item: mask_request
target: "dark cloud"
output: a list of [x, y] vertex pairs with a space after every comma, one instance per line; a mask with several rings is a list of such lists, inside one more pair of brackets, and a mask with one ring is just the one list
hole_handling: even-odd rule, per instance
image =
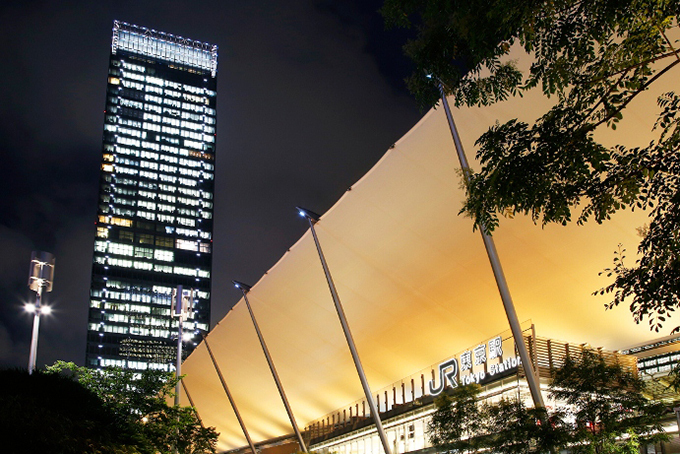
[[381, 157], [383, 153], [420, 118], [416, 105], [406, 93], [402, 80], [410, 70], [400, 51], [403, 36], [384, 30], [377, 12], [381, 2], [348, 1], [232, 2], [147, 1], [88, 2], [76, 0], [60, 2], [5, 2], [0, 10], [0, 155], [0, 346], [0, 365], [26, 366], [31, 318], [21, 310], [21, 302], [31, 297], [26, 282], [31, 249], [47, 250], [57, 257], [54, 291], [48, 297], [57, 311], [41, 325], [39, 363], [49, 363], [59, 358], [83, 363], [97, 193], [106, 75], [112, 23], [116, 19], [216, 44], [220, 47], [218, 83], [218, 125], [213, 272], [213, 323], [217, 322], [238, 299], [239, 293], [225, 283], [233, 279], [255, 283], [307, 229], [293, 210], [298, 204], [323, 213]]

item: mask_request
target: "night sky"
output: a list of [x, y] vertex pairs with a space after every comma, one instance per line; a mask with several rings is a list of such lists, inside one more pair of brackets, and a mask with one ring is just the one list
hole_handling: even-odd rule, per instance
[[55, 308], [52, 316], [42, 318], [37, 367], [62, 359], [84, 364], [91, 265], [97, 201], [105, 93], [113, 19], [219, 45], [218, 108], [213, 275], [212, 324], [220, 320], [241, 295], [229, 283], [233, 279], [254, 284], [308, 228], [293, 208], [298, 204], [322, 214], [386, 152], [422, 115], [402, 81], [411, 69], [400, 49], [406, 37], [402, 31], [385, 31], [378, 11], [381, 1], [304, 0], [206, 1], [64, 1], [56, 2], [32, 1], [4, 1], [0, 14], [0, 366], [27, 366], [32, 317], [23, 311], [23, 303], [34, 296], [26, 286], [31, 250], [45, 250], [57, 256], [54, 289], [45, 300]]

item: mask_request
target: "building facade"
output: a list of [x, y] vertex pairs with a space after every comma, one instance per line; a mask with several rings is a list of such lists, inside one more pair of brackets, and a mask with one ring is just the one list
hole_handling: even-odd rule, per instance
[[[523, 368], [510, 333], [506, 332], [485, 341], [376, 392], [376, 401], [379, 407], [384, 428], [393, 454], [432, 454], [438, 452], [429, 439], [429, 425], [436, 410], [435, 397], [462, 384], [476, 383], [481, 386], [479, 401], [483, 403], [496, 403], [503, 399], [523, 401], [528, 407], [533, 404]], [[585, 350], [598, 354], [609, 364], [618, 364], [636, 375], [640, 373], [646, 384], [644, 394], [648, 399], [667, 402], [670, 406], [678, 401], [678, 392], [669, 387], [669, 382], [663, 379], [680, 361], [680, 336], [671, 336], [616, 352], [594, 349], [586, 344], [577, 344], [537, 337], [532, 328], [525, 331], [525, 339], [533, 361], [547, 409], [564, 407], [566, 403], [554, 399], [549, 390], [553, 370], [562, 366], [567, 356], [577, 361]], [[375, 427], [368, 416], [364, 402], [360, 400], [308, 424], [304, 433], [311, 451], [320, 454], [382, 454], [383, 450]], [[671, 435], [670, 441], [644, 447], [648, 454], [674, 454], [680, 452], [677, 416], [669, 414], [661, 423], [664, 431]]]
[[[193, 310], [183, 324], [184, 332], [190, 334], [209, 329], [210, 318], [214, 171], [216, 136], [216, 100], [217, 46], [121, 22], [115, 20], [108, 73], [99, 197], [94, 248], [86, 358], [86, 365], [93, 368], [115, 366], [142, 370], [147, 368], [172, 370], [176, 354], [178, 321], [171, 313], [173, 291], [180, 285], [193, 293]], [[184, 353], [189, 354], [198, 340], [185, 338]]]
[[[480, 385], [479, 402], [492, 404], [504, 400], [519, 400], [531, 407], [533, 403], [523, 367], [510, 332], [506, 331], [461, 351], [454, 355], [374, 392], [375, 401], [392, 454], [434, 454], [439, 452], [429, 440], [429, 425], [436, 410], [435, 400], [439, 395], [452, 391], [454, 387], [474, 383]], [[303, 435], [310, 452], [321, 454], [385, 454], [364, 398], [308, 423], [304, 428]], [[549, 389], [553, 370], [562, 366], [567, 358], [578, 360], [585, 350], [598, 354], [608, 363], [617, 363], [634, 374], [638, 374], [638, 360], [631, 351], [613, 352], [593, 348], [586, 344], [572, 343], [537, 337], [532, 326], [524, 328], [525, 339], [539, 381], [545, 404], [549, 408], [557, 408], [566, 405], [550, 396]], [[257, 443], [256, 448], [263, 454], [292, 454], [300, 450], [293, 434]], [[656, 350], [656, 359], [667, 357], [660, 356], [657, 347], [669, 348], [671, 344], [680, 345], [680, 338], [671, 338], [633, 349], [638, 352]], [[647, 453], [673, 454], [680, 452], [677, 437], [673, 443], [647, 447]], [[670, 433], [678, 431], [673, 418], [663, 422], [664, 429]], [[233, 449], [229, 454], [249, 454], [249, 447]], [[661, 352], [667, 355], [671, 350]]]

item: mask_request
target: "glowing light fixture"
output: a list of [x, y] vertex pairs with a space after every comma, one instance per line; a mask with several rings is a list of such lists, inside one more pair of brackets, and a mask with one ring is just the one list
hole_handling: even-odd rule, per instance
[[35, 304], [26, 304], [25, 309], [34, 314], [31, 343], [29, 357], [28, 370], [30, 375], [35, 370], [37, 355], [37, 347], [39, 332], [40, 318], [41, 314], [49, 314], [52, 310], [47, 306], [41, 306], [42, 295], [43, 291], [52, 292], [55, 261], [55, 257], [51, 253], [36, 251], [32, 251], [28, 283], [29, 288], [36, 293], [36, 300]]
[[235, 287], [247, 293], [250, 291], [251, 287], [251, 286], [248, 285], [235, 280], [233, 281], [232, 281]]
[[310, 210], [304, 209], [306, 208], [296, 207], [300, 216], [304, 217], [311, 221], [311, 222], [316, 223], [320, 220], [321, 216], [318, 214]]

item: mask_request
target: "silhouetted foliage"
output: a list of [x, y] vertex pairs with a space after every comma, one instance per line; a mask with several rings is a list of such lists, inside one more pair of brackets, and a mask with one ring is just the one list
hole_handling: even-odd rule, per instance
[[653, 443], [668, 439], [662, 429], [660, 421], [666, 412], [665, 406], [661, 403], [651, 402], [643, 396], [645, 385], [641, 378], [617, 364], [607, 364], [602, 356], [586, 350], [578, 361], [568, 357], [563, 367], [555, 371], [550, 388], [551, 397], [566, 403], [569, 415], [573, 421], [570, 428], [574, 452], [583, 454], [616, 452], [616, 441], [625, 435], [635, 435], [634, 439], [636, 443]]
[[26, 370], [0, 370], [0, 433], [2, 433], [2, 452], [7, 454], [22, 453], [84, 453], [88, 452], [105, 453], [138, 453], [134, 433], [126, 424], [122, 424], [94, 393], [70, 378], [58, 375], [35, 372], [30, 376]]
[[551, 397], [560, 402], [560, 407], [548, 410], [541, 408], [526, 408], [522, 401], [504, 399], [494, 403], [478, 403], [480, 388], [476, 385], [461, 386], [437, 398], [435, 402], [437, 408], [428, 427], [428, 435], [432, 444], [440, 450], [470, 453], [493, 452], [503, 454], [517, 454], [530, 452], [557, 453], [567, 448], [575, 454], [635, 454], [641, 443], [655, 443], [669, 439], [659, 423], [667, 411], [663, 404], [650, 402], [643, 396], [644, 382], [619, 364], [607, 364], [600, 355], [585, 350], [579, 359], [567, 358], [563, 367], [555, 371], [550, 388]]
[[177, 380], [173, 373], [155, 370], [138, 371], [116, 368], [108, 368], [101, 371], [78, 366], [73, 363], [58, 361], [53, 365], [47, 367], [47, 374], [69, 377], [98, 397], [104, 407], [112, 416], [117, 424], [127, 430], [134, 440], [136, 449], [143, 454], [160, 453], [164, 454], [179, 453], [195, 454], [214, 453], [218, 436], [214, 428], [204, 428], [193, 409], [189, 407], [171, 406], [166, 402], [174, 396], [174, 390]]
[[436, 398], [435, 403], [437, 410], [433, 415], [428, 427], [428, 436], [431, 443], [435, 446], [453, 451], [474, 452], [479, 448], [476, 436], [480, 433], [482, 421], [479, 414], [478, 397], [481, 388], [475, 384], [457, 387], [450, 391], [444, 393]]

